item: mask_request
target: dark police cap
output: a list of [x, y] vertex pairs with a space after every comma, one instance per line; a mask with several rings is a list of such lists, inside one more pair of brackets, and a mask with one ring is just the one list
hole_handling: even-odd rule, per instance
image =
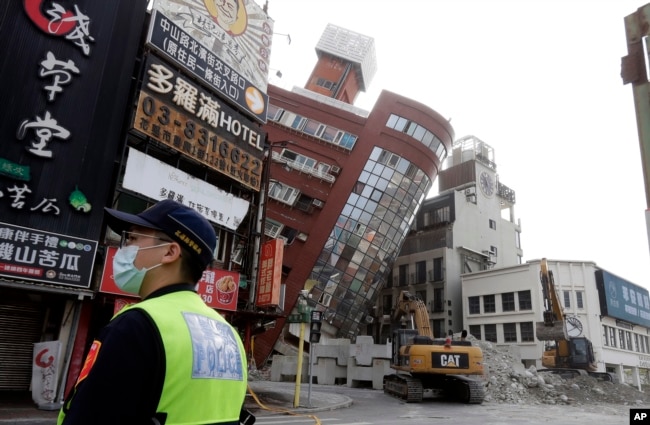
[[205, 268], [211, 263], [216, 246], [216, 235], [214, 229], [207, 219], [194, 210], [182, 204], [172, 200], [162, 200], [151, 207], [136, 215], [109, 208], [105, 208], [107, 223], [109, 227], [118, 233], [127, 230], [133, 225], [154, 229], [163, 232], [192, 254], [200, 265]]

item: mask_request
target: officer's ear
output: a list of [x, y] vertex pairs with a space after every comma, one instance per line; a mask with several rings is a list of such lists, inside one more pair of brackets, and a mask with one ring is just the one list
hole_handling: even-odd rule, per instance
[[170, 242], [162, 259], [163, 264], [172, 262], [176, 261], [182, 257], [182, 249], [177, 242]]

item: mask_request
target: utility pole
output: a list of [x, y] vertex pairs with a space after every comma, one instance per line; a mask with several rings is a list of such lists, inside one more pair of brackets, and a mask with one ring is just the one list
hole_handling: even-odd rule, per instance
[[633, 13], [624, 18], [628, 54], [621, 59], [621, 75], [624, 84], [632, 83], [641, 156], [646, 198], [646, 230], [650, 242], [650, 104], [650, 84], [648, 80], [649, 46], [647, 41], [650, 30], [650, 3], [639, 8]]

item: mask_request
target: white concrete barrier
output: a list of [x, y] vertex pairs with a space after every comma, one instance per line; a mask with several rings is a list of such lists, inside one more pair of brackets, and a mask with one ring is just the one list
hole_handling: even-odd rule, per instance
[[[311, 375], [316, 379], [311, 382], [326, 385], [334, 385], [343, 381], [350, 387], [356, 387], [371, 384], [374, 389], [383, 389], [383, 376], [395, 372], [390, 368], [391, 344], [374, 344], [371, 336], [358, 336], [354, 344], [347, 339], [328, 340], [325, 344], [312, 344], [312, 368]], [[297, 356], [275, 355], [272, 360], [271, 381], [295, 381], [297, 368]], [[305, 355], [301, 382], [309, 382], [308, 373], [308, 355]]]

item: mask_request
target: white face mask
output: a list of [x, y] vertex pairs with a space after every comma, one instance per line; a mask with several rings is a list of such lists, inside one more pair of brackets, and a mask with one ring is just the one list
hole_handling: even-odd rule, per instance
[[138, 295], [146, 273], [163, 264], [161, 263], [149, 268], [137, 269], [134, 262], [139, 250], [154, 248], [168, 244], [161, 244], [154, 246], [141, 248], [136, 245], [131, 245], [118, 249], [113, 259], [113, 277], [116, 284], [122, 291], [132, 294]]

